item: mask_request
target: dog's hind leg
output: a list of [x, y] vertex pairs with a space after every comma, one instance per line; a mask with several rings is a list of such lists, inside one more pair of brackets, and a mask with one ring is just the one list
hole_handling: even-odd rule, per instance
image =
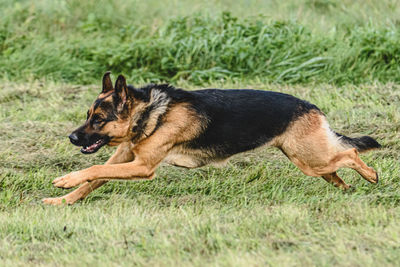
[[[77, 201], [86, 198], [90, 193], [104, 184], [107, 183], [107, 180], [95, 180], [95, 181], [83, 183], [80, 187], [64, 196], [55, 198], [46, 198], [41, 201], [46, 204], [59, 205], [64, 203], [69, 204], [73, 204]], [[134, 155], [131, 150], [130, 143], [123, 143], [118, 146], [116, 151], [110, 159], [105, 163], [106, 165], [110, 164], [114, 164], [128, 162], [134, 160]]]
[[326, 181], [330, 182], [339, 187], [347, 189], [344, 182], [335, 172], [340, 168], [350, 168], [356, 170], [363, 178], [371, 183], [378, 183], [378, 174], [373, 168], [369, 167], [359, 158], [359, 154], [355, 148], [352, 148], [347, 150], [330, 155], [331, 156], [323, 154], [319, 155], [315, 153], [309, 155], [303, 154], [301, 157], [297, 156], [289, 156], [289, 159], [306, 175], [317, 177], [322, 176]]
[[357, 149], [348, 144], [344, 143], [330, 128], [325, 118], [321, 113], [315, 111], [307, 114], [295, 121], [285, 133], [275, 140], [275, 145], [279, 147], [298, 168], [305, 174], [311, 176], [318, 177], [322, 176], [327, 181], [344, 188], [349, 187], [337, 176], [336, 171], [341, 167], [351, 168], [357, 171], [363, 178], [372, 183], [378, 183], [378, 176], [375, 170], [367, 166], [360, 158]]
[[319, 174], [323, 174], [328, 172], [332, 170], [335, 171], [341, 167], [345, 167], [353, 169], [359, 173], [363, 178], [371, 183], [378, 183], [378, 175], [376, 171], [372, 168], [368, 166], [360, 159], [358, 151], [354, 147], [345, 151], [337, 153], [329, 162], [327, 166], [314, 167], [314, 171]]
[[347, 184], [336, 174], [338, 173], [334, 172], [332, 173], [323, 175], [322, 178], [327, 181], [327, 182], [332, 184], [336, 187], [341, 188], [345, 190], [349, 189], [350, 187], [351, 186]]

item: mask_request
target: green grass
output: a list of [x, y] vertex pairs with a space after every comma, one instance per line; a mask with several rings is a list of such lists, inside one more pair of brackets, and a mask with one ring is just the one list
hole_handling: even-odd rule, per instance
[[[243, 0], [155, 1], [122, 0], [58, 1], [44, 0], [30, 1], [0, 0], [0, 266], [137, 266], [298, 266], [398, 266], [400, 262], [400, 141], [400, 32], [399, 28], [400, 4], [395, 0]], [[191, 170], [162, 165], [155, 180], [142, 182], [110, 182], [74, 206], [52, 207], [42, 205], [40, 200], [45, 197], [62, 195], [69, 191], [53, 188], [51, 180], [69, 172], [105, 162], [114, 150], [106, 147], [93, 155], [84, 155], [67, 141], [67, 135], [84, 120], [86, 111], [99, 91], [100, 78], [106, 70], [127, 76], [129, 82], [136, 85], [152, 81], [167, 81], [188, 89], [205, 87], [266, 89], [289, 93], [317, 104], [326, 114], [333, 129], [348, 136], [371, 135], [384, 145], [382, 149], [363, 155], [362, 159], [380, 173], [379, 185], [368, 184], [352, 170], [340, 170], [338, 174], [355, 187], [344, 193], [320, 179], [305, 176], [278, 150], [266, 148], [236, 156], [223, 168], [207, 167]]]
[[201, 1], [194, 5], [191, 1], [172, 1], [165, 5], [156, 4], [156, 1], [106, 1], [15, 1], [7, 0], [0, 4], [0, 78], [12, 80], [49, 79], [88, 84], [95, 82], [107, 70], [125, 73], [133, 81], [172, 81], [185, 80], [197, 84], [224, 79], [235, 79], [242, 80], [259, 78], [269, 83], [332, 83], [340, 85], [379, 82], [400, 82], [400, 32], [398, 26], [398, 17], [400, 13], [400, 4], [396, 1], [352, 1], [318, 0], [288, 1], [284, 4], [274, 1], [238, 1], [232, 5], [229, 1]]
[[[3, 83], [0, 95], [0, 221], [0, 265], [99, 265], [103, 266], [138, 265], [169, 266], [173, 265], [216, 266], [304, 265], [311, 266], [329, 265], [356, 266], [397, 265], [400, 261], [400, 213], [399, 180], [400, 170], [399, 157], [400, 93], [398, 84], [386, 84], [336, 87], [327, 85], [305, 86], [289, 86], [267, 85], [258, 82], [238, 83], [213, 83], [209, 87], [267, 89], [287, 92], [315, 103], [326, 113], [333, 128], [339, 132], [353, 136], [364, 134], [374, 135], [383, 145], [383, 149], [364, 155], [363, 159], [380, 173], [380, 184], [370, 185], [352, 170], [340, 170], [340, 175], [355, 188], [348, 192], [338, 190], [321, 179], [304, 176], [282, 153], [272, 148], [259, 150], [236, 156], [223, 168], [207, 167], [189, 170], [164, 165], [158, 168], [156, 180], [141, 182], [112, 182], [91, 194], [89, 198], [73, 206], [57, 207], [42, 206], [40, 198], [63, 195], [66, 191], [52, 187], [51, 179], [71, 171], [103, 163], [114, 149], [106, 148], [91, 156], [80, 154], [79, 149], [71, 145], [65, 136], [84, 119], [86, 110], [100, 89], [97, 85], [84, 87], [57, 83], [32, 82], [23, 84]], [[192, 84], [180, 83], [182, 87], [193, 89]]]

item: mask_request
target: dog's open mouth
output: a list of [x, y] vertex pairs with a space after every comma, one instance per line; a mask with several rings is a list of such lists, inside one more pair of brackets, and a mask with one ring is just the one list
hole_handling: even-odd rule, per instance
[[81, 149], [81, 152], [85, 154], [89, 154], [97, 152], [101, 147], [108, 143], [109, 140], [108, 140], [104, 138], [103, 139], [99, 139], [95, 142], [92, 144], [87, 146], [83, 146]]

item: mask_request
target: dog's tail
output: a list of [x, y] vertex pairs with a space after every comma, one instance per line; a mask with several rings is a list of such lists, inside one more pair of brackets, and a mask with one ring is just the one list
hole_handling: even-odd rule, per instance
[[338, 136], [339, 140], [343, 145], [352, 147], [356, 148], [359, 152], [364, 152], [369, 150], [376, 149], [380, 148], [381, 146], [376, 140], [369, 136], [364, 136], [356, 138], [351, 138], [340, 134], [335, 132], [336, 135]]

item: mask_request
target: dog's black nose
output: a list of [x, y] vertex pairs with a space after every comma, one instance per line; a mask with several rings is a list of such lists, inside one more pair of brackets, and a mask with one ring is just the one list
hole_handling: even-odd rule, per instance
[[69, 140], [70, 138], [71, 143], [76, 145], [78, 143], [79, 139], [76, 133], [73, 133], [69, 135]]

